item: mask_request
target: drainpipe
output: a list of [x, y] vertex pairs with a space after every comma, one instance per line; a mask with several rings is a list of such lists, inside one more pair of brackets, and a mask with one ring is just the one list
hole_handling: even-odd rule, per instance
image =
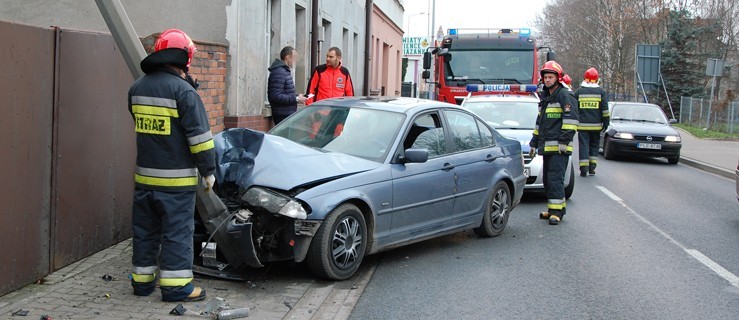
[[319, 0], [312, 0], [311, 7], [311, 44], [310, 48], [311, 54], [311, 72], [318, 64], [318, 59], [320, 55], [318, 42], [319, 30], [318, 18], [319, 12]]
[[365, 36], [365, 47], [364, 54], [365, 52], [364, 67], [364, 78], [363, 95], [369, 96], [370, 74], [370, 62], [371, 58], [370, 54], [372, 41], [371, 43], [371, 24], [373, 5], [373, 0], [366, 0], [366, 13]]
[[143, 71], [140, 68], [140, 62], [146, 57], [146, 53], [120, 1], [121, 0], [95, 0], [98, 7], [114, 39], [116, 44], [119, 48], [128, 67], [135, 80], [144, 75]]

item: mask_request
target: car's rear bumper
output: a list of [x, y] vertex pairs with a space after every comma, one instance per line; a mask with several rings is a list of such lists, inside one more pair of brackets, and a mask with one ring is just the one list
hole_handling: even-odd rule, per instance
[[[608, 140], [609, 145], [608, 147], [613, 154], [619, 156], [657, 157], [675, 158], [680, 156], [681, 143], [665, 142], [654, 142], [631, 140], [611, 139]], [[647, 143], [660, 145], [660, 149], [654, 149], [640, 148], [639, 143]]]

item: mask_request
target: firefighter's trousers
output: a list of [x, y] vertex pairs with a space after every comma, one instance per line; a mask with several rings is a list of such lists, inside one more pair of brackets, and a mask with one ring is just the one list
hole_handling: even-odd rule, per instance
[[594, 171], [597, 165], [598, 154], [600, 135], [600, 131], [595, 130], [591, 131], [582, 130], [584, 131], [578, 131], [579, 153], [579, 166], [581, 172], [588, 171]]
[[132, 283], [134, 294], [146, 296], [154, 292], [157, 267], [159, 262], [159, 283], [163, 301], [179, 301], [188, 296], [194, 289], [192, 284], [193, 244], [195, 196], [195, 191], [165, 192], [136, 188], [134, 193], [132, 223], [133, 227]]
[[548, 201], [547, 206], [549, 213], [559, 216], [560, 218], [563, 217], [566, 212], [566, 208], [564, 186], [564, 179], [569, 157], [567, 154], [553, 154], [551, 155], [543, 155], [543, 182]]

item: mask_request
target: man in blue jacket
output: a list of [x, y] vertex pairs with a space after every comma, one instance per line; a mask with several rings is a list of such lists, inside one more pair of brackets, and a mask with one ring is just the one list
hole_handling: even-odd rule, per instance
[[275, 125], [279, 123], [297, 110], [297, 104], [304, 102], [306, 98], [301, 94], [296, 94], [295, 87], [290, 67], [298, 57], [297, 50], [290, 46], [285, 46], [280, 53], [280, 59], [276, 59], [268, 69], [270, 73], [268, 80], [268, 88], [267, 93], [272, 112], [272, 118]]

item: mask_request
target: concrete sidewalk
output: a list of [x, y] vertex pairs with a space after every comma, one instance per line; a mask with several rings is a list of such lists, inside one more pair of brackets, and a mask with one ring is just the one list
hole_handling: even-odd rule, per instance
[[677, 128], [680, 133], [683, 145], [681, 151], [681, 162], [690, 166], [732, 179], [735, 179], [735, 171], [739, 157], [739, 141], [731, 141], [700, 139], [695, 137], [686, 131]]
[[[232, 309], [250, 307], [249, 319], [347, 319], [373, 272], [375, 263], [370, 262], [362, 265], [354, 277], [342, 282], [327, 281], [318, 279], [307, 271], [305, 267], [289, 263], [271, 265], [262, 269], [255, 269], [253, 274], [247, 275], [248, 281], [239, 282], [196, 276], [194, 283], [206, 289], [208, 297], [205, 301], [181, 303], [188, 311], [183, 317], [168, 314], [180, 303], [162, 302], [158, 289], [150, 297], [140, 297], [133, 295], [129, 279], [132, 248], [129, 239], [48, 275], [40, 284], [32, 284], [0, 297], [0, 319], [38, 319], [46, 314], [55, 320], [68, 319], [215, 319], [213, 315], [199, 315], [207, 303], [216, 297], [222, 298]], [[25, 317], [20, 315], [24, 311], [28, 312]]]

